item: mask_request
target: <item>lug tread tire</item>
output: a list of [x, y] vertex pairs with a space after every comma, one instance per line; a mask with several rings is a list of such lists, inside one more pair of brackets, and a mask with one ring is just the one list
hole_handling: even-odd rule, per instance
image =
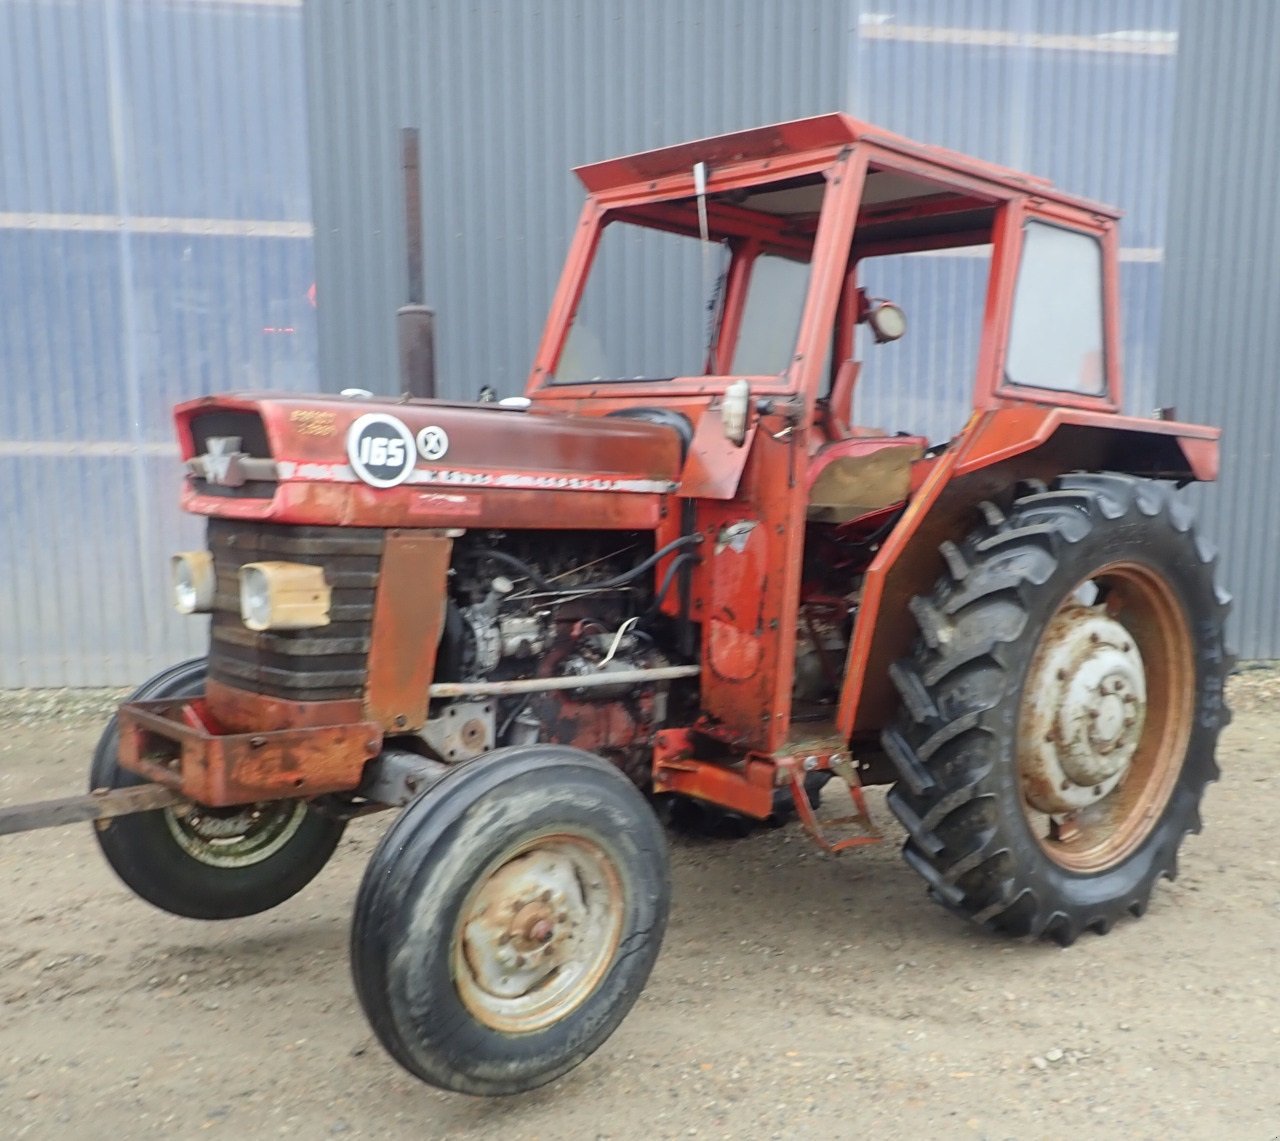
[[[1190, 510], [1163, 485], [1118, 474], [1090, 473], [1062, 477], [1050, 487], [1039, 485], [1004, 508], [990, 501], [979, 504], [980, 526], [943, 556], [944, 571], [930, 595], [911, 605], [921, 631], [911, 658], [894, 664], [889, 672], [901, 700], [900, 716], [881, 738], [900, 775], [886, 802], [909, 834], [902, 853], [940, 905], [991, 930], [1071, 944], [1084, 929], [1106, 934], [1118, 917], [1145, 913], [1155, 880], [1177, 875], [1176, 852], [1185, 834], [1200, 830], [1199, 803], [1205, 786], [1219, 775], [1213, 756], [1219, 732], [1230, 720], [1221, 692], [1232, 661], [1221, 640], [1230, 597], [1214, 584], [1215, 556], [1211, 546], [1193, 534]], [[1032, 835], [1021, 806], [1013, 755], [1021, 681], [1042, 626], [1068, 589], [1105, 561], [1109, 542], [1135, 543], [1155, 552], [1148, 560], [1176, 590], [1187, 616], [1197, 662], [1190, 743], [1172, 791], [1159, 819], [1126, 859], [1095, 873], [1072, 872], [1050, 859]]]

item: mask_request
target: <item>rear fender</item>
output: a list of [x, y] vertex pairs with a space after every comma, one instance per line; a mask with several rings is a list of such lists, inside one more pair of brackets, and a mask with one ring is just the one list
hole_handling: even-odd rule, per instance
[[888, 674], [891, 664], [908, 653], [917, 629], [909, 608], [912, 597], [928, 592], [945, 567], [940, 544], [960, 541], [975, 525], [979, 503], [989, 499], [1001, 502], [1021, 480], [1051, 480], [1069, 471], [1107, 470], [1183, 483], [1217, 478], [1219, 429], [1198, 425], [1090, 413], [1078, 410], [1025, 405], [976, 414], [947, 451], [937, 459], [919, 461], [932, 467], [866, 574], [846, 666], [837, 719], [839, 730], [847, 740], [877, 733], [893, 716], [899, 700]]
[[963, 455], [957, 467], [957, 476], [1031, 452], [1041, 453], [1042, 460], [1058, 463], [1058, 471], [1081, 470], [1106, 470], [1147, 477], [1188, 481], [1211, 481], [1217, 478], [1220, 429], [1202, 425], [1115, 415], [1068, 408], [1021, 405], [987, 412], [970, 425], [957, 444]]

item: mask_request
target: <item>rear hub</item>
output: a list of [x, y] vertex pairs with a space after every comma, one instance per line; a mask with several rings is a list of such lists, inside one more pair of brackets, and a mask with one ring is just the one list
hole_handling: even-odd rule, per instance
[[1143, 660], [1128, 629], [1101, 610], [1071, 604], [1055, 614], [1040, 643], [1026, 681], [1018, 753], [1024, 795], [1036, 810], [1050, 815], [1073, 813], [1102, 799], [1123, 781], [1141, 739], [1148, 704]]

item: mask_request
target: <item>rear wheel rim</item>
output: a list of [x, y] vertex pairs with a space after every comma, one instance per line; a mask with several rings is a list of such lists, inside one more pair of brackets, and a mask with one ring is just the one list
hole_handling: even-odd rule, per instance
[[462, 905], [452, 940], [451, 967], [456, 989], [466, 1009], [482, 1024], [501, 1033], [518, 1034], [541, 1030], [571, 1015], [596, 990], [615, 958], [624, 926], [624, 891], [617, 865], [600, 844], [590, 837], [561, 832], [530, 839], [499, 857], [479, 879]]
[[1182, 768], [1191, 735], [1195, 688], [1193, 641], [1185, 612], [1164, 576], [1139, 562], [1108, 563], [1088, 576], [1067, 597], [1041, 633], [1023, 689], [1018, 721], [1017, 766], [1019, 799], [1032, 834], [1047, 857], [1066, 870], [1085, 874], [1098, 873], [1122, 864], [1144, 842], [1163, 815]]

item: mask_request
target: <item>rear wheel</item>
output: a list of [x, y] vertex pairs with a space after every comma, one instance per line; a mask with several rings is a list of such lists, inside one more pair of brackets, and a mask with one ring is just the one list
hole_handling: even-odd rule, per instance
[[903, 853], [944, 906], [991, 928], [1070, 943], [1085, 927], [1104, 933], [1123, 913], [1143, 914], [1156, 878], [1176, 875], [1176, 853], [1185, 833], [1200, 830], [1199, 804], [1205, 785], [1217, 776], [1214, 754], [1218, 733], [1229, 718], [1221, 697], [1228, 663], [1222, 637], [1228, 599], [1214, 587], [1212, 554], [1192, 532], [1190, 511], [1161, 485], [1116, 475], [1079, 475], [1015, 500], [1008, 514], [985, 503], [986, 525], [958, 545], [943, 546], [948, 573], [912, 606], [922, 633], [912, 658], [892, 669], [904, 705], [898, 723], [883, 736], [901, 776], [888, 801], [909, 834]]
[[650, 807], [632, 783], [601, 759], [568, 747], [529, 745], [502, 749], [458, 767], [411, 804], [385, 835], [370, 861], [357, 898], [351, 941], [352, 969], [360, 1001], [379, 1040], [415, 1076], [440, 1087], [472, 1094], [512, 1094], [552, 1081], [585, 1059], [611, 1035], [642, 990], [661, 945], [671, 895], [665, 837]]
[[[286, 800], [217, 809], [193, 803], [101, 821], [95, 831], [100, 847], [116, 874], [134, 893], [163, 910], [184, 917], [211, 920], [248, 916], [273, 908], [301, 890], [328, 862], [346, 825], [317, 811], [304, 801]], [[174, 666], [148, 681], [131, 696], [133, 700], [194, 697], [204, 693], [206, 664], [199, 659]], [[117, 788], [144, 783], [144, 779], [118, 765], [119, 728], [114, 715], [99, 740], [91, 765], [90, 788]]]

